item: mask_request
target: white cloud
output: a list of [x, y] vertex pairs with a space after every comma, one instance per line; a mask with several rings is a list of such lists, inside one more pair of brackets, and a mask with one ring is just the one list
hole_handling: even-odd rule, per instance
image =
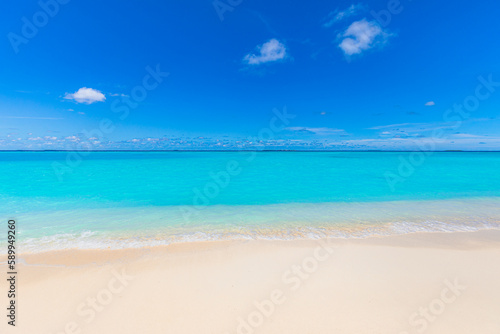
[[280, 42], [276, 39], [272, 39], [262, 45], [257, 47], [259, 53], [255, 54], [247, 54], [243, 59], [244, 62], [250, 65], [256, 65], [264, 63], [276, 61], [284, 59], [287, 55], [286, 49], [285, 45]]
[[486, 136], [470, 134], [468, 133], [457, 133], [452, 135], [453, 137], [462, 138], [487, 138]]
[[443, 129], [453, 129], [457, 127], [456, 122], [438, 122], [434, 123], [405, 123], [385, 125], [372, 127], [367, 129], [374, 130], [385, 130], [383, 134], [387, 134], [388, 131], [392, 131], [389, 133], [402, 135], [403, 134], [420, 134], [420, 133]]
[[73, 93], [68, 93], [63, 97], [66, 99], [73, 100], [78, 103], [93, 104], [91, 103], [99, 102], [103, 102], [107, 99], [106, 98], [103, 93], [98, 90], [90, 88], [84, 87]]
[[381, 45], [385, 43], [390, 35], [380, 27], [380, 25], [375, 21], [368, 21], [365, 19], [353, 22], [345, 31], [341, 36], [344, 38], [339, 45], [343, 52], [347, 55], [359, 54], [364, 51], [369, 49], [377, 45]]
[[411, 125], [421, 125], [426, 123], [400, 123], [398, 124], [392, 124], [388, 125], [376, 126], [368, 128], [369, 129], [374, 130], [378, 130], [382, 129], [389, 128], [401, 127]]
[[435, 104], [435, 102], [434, 101], [430, 101], [426, 103], [425, 102], [425, 106], [434, 106]]
[[361, 4], [353, 4], [346, 9], [341, 11], [337, 10], [329, 14], [327, 20], [328, 20], [324, 25], [323, 23], [323, 27], [328, 28], [332, 26], [333, 24], [356, 14], [363, 10], [364, 10], [364, 6]]
[[315, 127], [286, 127], [285, 130], [297, 132], [302, 133], [314, 134], [323, 135], [334, 134], [338, 133], [342, 133], [346, 132], [342, 129], [339, 129], [323, 127], [313, 128]]

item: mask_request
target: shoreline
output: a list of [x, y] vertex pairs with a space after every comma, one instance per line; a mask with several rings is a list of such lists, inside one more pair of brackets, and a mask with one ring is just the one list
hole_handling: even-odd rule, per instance
[[[455, 226], [440, 229], [428, 230], [415, 230], [403, 231], [397, 230], [395, 224], [383, 224], [379, 226], [370, 226], [349, 228], [335, 227], [317, 229], [313, 228], [299, 228], [292, 233], [284, 229], [265, 233], [265, 229], [260, 230], [261, 235], [252, 232], [245, 234], [228, 233], [224, 235], [219, 232], [217, 237], [204, 239], [200, 238], [193, 240], [190, 236], [182, 237], [177, 236], [178, 239], [164, 240], [161, 236], [154, 239], [125, 237], [115, 238], [102, 237], [92, 240], [92, 244], [105, 244], [105, 242], [122, 243], [118, 246], [94, 246], [52, 249], [44, 247], [28, 247], [41, 249], [37, 251], [29, 251], [17, 253], [21, 256], [72, 251], [120, 251], [176, 247], [180, 245], [214, 244], [221, 243], [271, 242], [295, 242], [299, 243], [316, 242], [320, 240], [335, 240], [348, 242], [353, 241], [374, 240], [380, 239], [384, 240], [394, 238], [405, 238], [405, 236], [444, 235], [464, 234], [473, 233], [479, 235], [484, 232], [500, 233], [500, 227], [467, 227], [467, 228]], [[6, 253], [0, 252], [0, 265], [5, 259]], [[26, 248], [21, 246], [17, 249]], [[392, 229], [391, 233], [386, 233]]]
[[[381, 245], [399, 247], [424, 247], [457, 249], [489, 247], [497, 244], [500, 248], [500, 229], [490, 228], [486, 228], [473, 231], [423, 231], [389, 235], [372, 235], [360, 237], [336, 237], [314, 238], [280, 239], [228, 239], [214, 240], [184, 241], [163, 245], [151, 245], [140, 247], [129, 247], [116, 249], [108, 248], [95, 248], [83, 249], [77, 248], [50, 250], [38, 252], [27, 252], [18, 254], [19, 258], [41, 255], [56, 256], [67, 252], [86, 253], [105, 253], [156, 252], [184, 250], [201, 251], [208, 249], [221, 247], [229, 245], [234, 245], [252, 243], [273, 243], [286, 245], [305, 246], [325, 240], [343, 245], [350, 244], [365, 244]], [[4, 261], [5, 254], [0, 254], [0, 266]]]
[[[500, 269], [495, 265], [500, 257], [500, 230], [484, 230], [475, 232], [415, 233], [405, 235], [354, 239], [274, 241], [223, 241], [186, 243], [139, 249], [107, 250], [68, 250], [19, 255], [19, 315], [17, 328], [6, 328], [6, 333], [39, 333], [43, 334], [78, 333], [196, 333], [244, 334], [251, 333], [367, 333], [382, 332], [391, 334], [416, 333], [425, 328], [425, 333], [456, 334], [476, 332], [496, 334], [500, 329], [500, 292], [498, 288]], [[420, 312], [424, 309], [428, 311], [429, 319]], [[5, 264], [0, 264], [0, 270], [5, 270]]]

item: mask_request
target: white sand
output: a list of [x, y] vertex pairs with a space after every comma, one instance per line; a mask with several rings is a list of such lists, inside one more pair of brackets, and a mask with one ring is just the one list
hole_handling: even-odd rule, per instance
[[[302, 241], [257, 241], [193, 243], [146, 249], [111, 251], [64, 251], [20, 256], [26, 264], [19, 265], [17, 324], [15, 328], [7, 325], [6, 279], [2, 278], [0, 285], [1, 320], [0, 333], [54, 334], [67, 333], [117, 334], [170, 333], [253, 333], [320, 334], [324, 333], [383, 334], [421, 333], [458, 334], [464, 333], [500, 334], [500, 231], [484, 231], [474, 233], [431, 233], [358, 240]], [[0, 271], [6, 273], [6, 266], [2, 263]]]

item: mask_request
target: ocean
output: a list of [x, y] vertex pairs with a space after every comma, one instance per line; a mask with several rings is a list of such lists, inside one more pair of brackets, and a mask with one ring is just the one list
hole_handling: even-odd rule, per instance
[[[18, 227], [18, 252], [37, 252], [70, 248], [95, 249], [143, 247], [193, 241], [243, 239], [286, 239], [335, 237], [352, 238], [429, 231], [471, 231], [481, 229], [500, 229], [500, 152], [251, 152], [0, 152], [0, 215], [6, 227], [8, 219], [15, 219]], [[5, 253], [6, 233], [0, 233], [0, 253]]]

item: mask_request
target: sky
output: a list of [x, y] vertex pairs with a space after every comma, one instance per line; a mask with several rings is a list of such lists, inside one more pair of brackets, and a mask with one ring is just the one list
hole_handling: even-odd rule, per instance
[[0, 150], [78, 149], [87, 150], [116, 149], [259, 149], [367, 150], [500, 150], [500, 3], [492, 1], [459, 1], [449, 2], [424, 0], [344, 1], [221, 0], [163, 1], [25, 0], [0, 3]]

